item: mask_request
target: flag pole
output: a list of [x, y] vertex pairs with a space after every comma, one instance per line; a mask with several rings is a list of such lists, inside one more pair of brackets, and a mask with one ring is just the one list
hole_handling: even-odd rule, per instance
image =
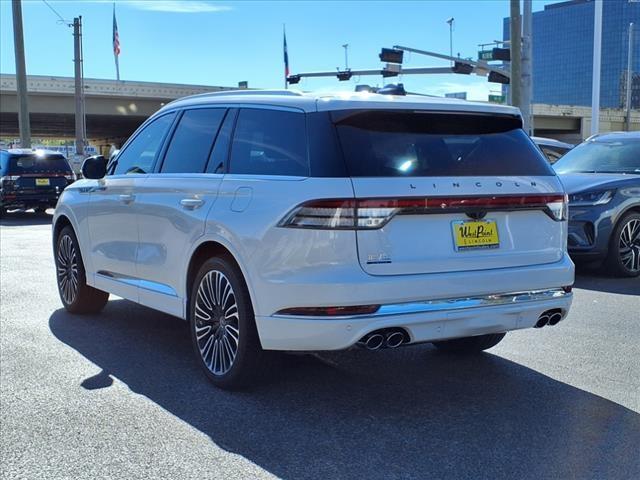
[[283, 39], [284, 61], [284, 90], [288, 89], [288, 85], [287, 78], [289, 72], [288, 57], [287, 45], [286, 38], [286, 27], [284, 23], [283, 24]]

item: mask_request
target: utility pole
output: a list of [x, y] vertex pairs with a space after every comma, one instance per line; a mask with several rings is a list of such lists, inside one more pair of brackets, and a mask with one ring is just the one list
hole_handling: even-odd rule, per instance
[[626, 131], [631, 131], [631, 116], [632, 84], [632, 59], [633, 41], [634, 23], [629, 23], [628, 42], [628, 60], [626, 80], [626, 95], [625, 104], [626, 112], [625, 127]]
[[18, 108], [18, 117], [21, 147], [24, 148], [31, 148], [31, 142], [30, 121], [29, 117], [27, 83], [24, 46], [23, 28], [21, 0], [12, 0], [13, 27], [15, 56]]
[[523, 34], [521, 66], [522, 70], [522, 86], [521, 99], [522, 101], [521, 110], [524, 120], [524, 129], [530, 135], [534, 133], [532, 107], [532, 15], [532, 0], [523, 0]]
[[82, 16], [74, 18], [73, 24], [74, 35], [74, 66], [75, 88], [75, 122], [76, 144], [76, 154], [80, 156], [84, 156], [84, 146], [86, 134], [85, 130], [84, 109], [84, 99], [82, 65], [82, 50], [81, 46], [82, 42]]
[[592, 104], [591, 127], [591, 135], [599, 133], [600, 88], [601, 66], [601, 53], [602, 31], [602, 14], [603, 4], [602, 0], [594, 0], [594, 18], [593, 61], [592, 84]]
[[522, 108], [521, 87], [521, 54], [522, 42], [521, 27], [520, 0], [510, 0], [510, 21], [511, 75], [510, 89], [511, 93], [511, 105]]

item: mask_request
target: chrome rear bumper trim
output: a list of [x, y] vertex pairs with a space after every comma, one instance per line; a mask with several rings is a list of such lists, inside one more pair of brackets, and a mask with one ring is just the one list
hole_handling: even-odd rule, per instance
[[284, 318], [317, 319], [329, 320], [334, 319], [356, 319], [420, 313], [454, 311], [472, 308], [511, 305], [517, 305], [525, 303], [557, 299], [572, 299], [572, 292], [566, 292], [561, 288], [538, 290], [515, 292], [468, 297], [430, 300], [415, 302], [382, 305], [377, 312], [371, 314], [343, 316], [308, 316], [274, 315], [274, 317]]

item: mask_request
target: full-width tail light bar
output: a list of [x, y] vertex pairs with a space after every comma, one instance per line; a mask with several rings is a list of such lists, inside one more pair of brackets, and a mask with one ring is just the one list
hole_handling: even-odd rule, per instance
[[396, 215], [458, 213], [496, 211], [533, 210], [542, 210], [555, 221], [562, 221], [567, 219], [568, 197], [562, 194], [533, 194], [531, 195], [517, 195], [461, 197], [425, 197], [346, 199], [325, 199], [308, 201], [294, 208], [280, 223], [280, 227], [323, 229], [377, 229], [382, 227]]

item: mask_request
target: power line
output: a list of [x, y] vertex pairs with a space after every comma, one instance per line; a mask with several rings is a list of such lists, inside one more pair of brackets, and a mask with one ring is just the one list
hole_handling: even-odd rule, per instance
[[48, 0], [42, 0], [45, 5], [56, 15], [59, 19], [57, 23], [60, 24], [68, 24], [69, 22], [62, 17], [47, 1]]

